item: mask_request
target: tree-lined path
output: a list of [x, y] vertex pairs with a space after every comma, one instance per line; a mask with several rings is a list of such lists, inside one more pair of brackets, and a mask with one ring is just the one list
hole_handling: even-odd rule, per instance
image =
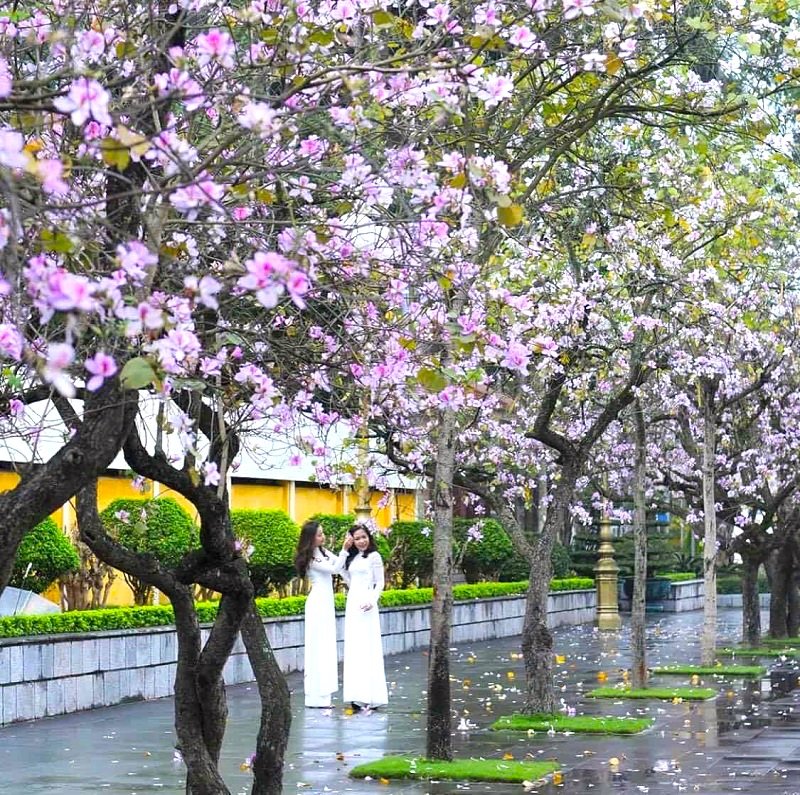
[[[556, 689], [566, 704], [588, 712], [647, 714], [656, 718], [654, 729], [633, 738], [514, 734], [487, 730], [492, 721], [521, 704], [523, 671], [518, 637], [458, 647], [453, 653], [453, 706], [475, 729], [456, 732], [454, 745], [459, 756], [558, 758], [564, 769], [564, 786], [544, 785], [533, 790], [542, 793], [645, 793], [661, 795], [678, 791], [723, 793], [746, 792], [768, 795], [796, 790], [800, 765], [800, 727], [790, 708], [800, 715], [800, 691], [776, 699], [762, 691], [764, 682], [706, 681], [721, 692], [715, 701], [692, 705], [655, 702], [593, 704], [578, 694], [596, 686], [600, 671], [613, 683], [630, 664], [628, 627], [618, 635], [599, 634], [589, 625], [556, 630]], [[2, 791], [34, 795], [54, 791], [68, 795], [90, 792], [181, 794], [184, 784], [183, 767], [173, 762], [172, 700], [166, 699], [8, 727], [0, 731], [0, 762], [3, 772]], [[291, 674], [293, 720], [283, 792], [455, 793], [468, 785], [450, 783], [353, 781], [346, 775], [351, 766], [388, 753], [419, 752], [425, 744], [424, 691], [426, 656], [418, 651], [387, 659], [387, 676], [391, 684], [391, 702], [386, 712], [349, 716], [339, 708], [330, 712], [302, 709], [302, 675]], [[231, 714], [221, 765], [234, 793], [248, 792], [253, 777], [241, 768], [259, 711], [254, 685], [230, 689]], [[648, 618], [652, 662], [677, 662], [694, 658], [703, 614], [698, 612]], [[733, 640], [739, 635], [740, 611], [723, 609], [720, 616], [720, 638]], [[519, 793], [520, 785], [468, 784], [471, 792]]]

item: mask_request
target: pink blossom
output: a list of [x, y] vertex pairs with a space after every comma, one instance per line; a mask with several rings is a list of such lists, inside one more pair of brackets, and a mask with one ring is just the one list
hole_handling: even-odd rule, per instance
[[86, 277], [70, 273], [63, 269], [59, 268], [49, 273], [43, 297], [49, 308], [56, 311], [68, 312], [73, 311], [88, 312], [94, 309], [93, 286]]
[[63, 196], [68, 192], [69, 188], [66, 182], [62, 179], [63, 169], [63, 163], [58, 159], [45, 159], [37, 161], [37, 175], [42, 182], [42, 187], [45, 193], [57, 196]]
[[13, 86], [12, 76], [11, 76], [6, 59], [0, 56], [0, 99], [5, 98], [11, 95]]
[[521, 343], [517, 341], [511, 341], [506, 350], [501, 365], [511, 370], [526, 374], [528, 365], [530, 360], [530, 354], [527, 348]]
[[198, 35], [194, 42], [198, 55], [198, 63], [202, 66], [214, 61], [227, 69], [233, 68], [235, 48], [233, 40], [228, 32], [213, 28], [208, 33]]
[[121, 268], [134, 283], [140, 283], [147, 276], [147, 271], [157, 264], [159, 258], [153, 253], [140, 241], [133, 240], [125, 244], [118, 245], [116, 251], [117, 259]]
[[74, 348], [66, 343], [53, 343], [48, 347], [45, 364], [42, 371], [42, 377], [45, 383], [51, 384], [60, 394], [66, 397], [73, 397], [75, 393], [74, 385], [65, 370], [74, 362], [75, 354]]
[[91, 119], [108, 126], [112, 125], [112, 120], [108, 110], [110, 96], [100, 83], [95, 80], [84, 77], [79, 77], [73, 82], [67, 95], [58, 98], [53, 102], [56, 109], [64, 113], [69, 113], [72, 123], [79, 127]]
[[217, 486], [220, 481], [220, 474], [217, 463], [211, 461], [205, 461], [202, 466], [202, 473], [204, 477], [204, 485], [208, 487]]
[[209, 176], [201, 172], [195, 182], [175, 190], [170, 196], [170, 202], [176, 209], [185, 213], [188, 220], [193, 220], [197, 217], [199, 209], [205, 206], [218, 204], [225, 192], [225, 187], [214, 182]]
[[213, 277], [209, 275], [205, 275], [198, 280], [196, 276], [187, 276], [184, 280], [184, 287], [187, 292], [197, 297], [197, 302], [211, 309], [219, 309], [217, 294], [222, 290], [222, 285]]
[[12, 168], [24, 168], [27, 163], [27, 159], [23, 151], [24, 145], [24, 140], [22, 134], [8, 127], [4, 127], [0, 129], [0, 164]]
[[595, 13], [594, 0], [562, 0], [564, 11], [564, 19], [569, 20], [574, 19], [582, 15], [586, 16], [590, 16]]
[[238, 286], [245, 290], [255, 291], [257, 299], [265, 308], [271, 308], [276, 305], [284, 289], [281, 281], [294, 271], [293, 264], [289, 259], [276, 252], [256, 252], [253, 258], [244, 262], [248, 273], [237, 281]]
[[114, 375], [118, 370], [115, 360], [109, 355], [99, 350], [94, 357], [85, 361], [85, 368], [93, 377], [87, 382], [86, 387], [90, 391], [96, 391], [101, 387], [105, 379]]
[[289, 276], [286, 283], [287, 289], [292, 300], [298, 308], [303, 309], [306, 305], [302, 297], [309, 291], [310, 283], [307, 274], [298, 270], [294, 270]]
[[20, 361], [22, 357], [23, 345], [23, 340], [21, 335], [15, 325], [4, 323], [0, 325], [0, 354], [4, 357], [12, 359], [16, 361]]

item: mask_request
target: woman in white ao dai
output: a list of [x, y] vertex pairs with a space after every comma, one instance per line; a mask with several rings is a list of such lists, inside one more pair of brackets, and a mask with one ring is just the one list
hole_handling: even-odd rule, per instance
[[311, 587], [305, 605], [304, 646], [304, 690], [306, 707], [330, 707], [332, 694], [338, 690], [338, 663], [334, 601], [332, 576], [342, 572], [347, 552], [343, 549], [338, 557], [324, 548], [325, 534], [317, 521], [309, 521], [304, 524], [300, 536], [295, 562], [299, 574], [308, 578]]
[[379, 707], [388, 704], [388, 694], [385, 674], [378, 600], [384, 588], [384, 571], [382, 558], [378, 552], [371, 534], [365, 526], [357, 525], [350, 529], [344, 545], [348, 552], [342, 575], [348, 585], [345, 615], [344, 646], [343, 702], [352, 702], [354, 709]]

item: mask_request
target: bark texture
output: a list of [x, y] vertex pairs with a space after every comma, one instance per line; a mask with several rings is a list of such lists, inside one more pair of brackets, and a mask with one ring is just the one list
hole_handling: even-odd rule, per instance
[[743, 606], [742, 639], [743, 645], [754, 647], [759, 646], [761, 635], [760, 601], [758, 590], [757, 576], [762, 558], [751, 555], [743, 556], [742, 591]]
[[279, 795], [282, 791], [282, 777], [285, 751], [291, 723], [290, 694], [286, 679], [279, 667], [267, 638], [263, 622], [251, 602], [242, 625], [241, 633], [256, 680], [261, 702], [260, 724], [252, 767], [254, 779], [251, 795]]
[[136, 396], [121, 389], [117, 379], [107, 379], [105, 385], [95, 393], [88, 393], [85, 400], [84, 419], [69, 426], [76, 430], [69, 441], [46, 463], [30, 467], [20, 473], [20, 480], [16, 487], [0, 495], [0, 511], [4, 519], [0, 525], [0, 593], [8, 585], [20, 541], [29, 530], [72, 498], [85, 486], [105, 470], [120, 450], [136, 416]]
[[702, 482], [704, 521], [704, 548], [703, 561], [705, 594], [704, 599], [704, 616], [701, 646], [701, 664], [706, 665], [713, 665], [715, 656], [717, 621], [716, 567], [717, 551], [717, 531], [715, 491], [716, 421], [715, 401], [718, 379], [703, 379], [701, 383], [704, 433], [702, 461]]
[[428, 675], [428, 710], [426, 755], [428, 759], [452, 760], [450, 673], [449, 659], [452, 615], [453, 481], [455, 462], [455, 417], [452, 408], [443, 408], [440, 413], [440, 423], [437, 442], [437, 453], [433, 483], [434, 525], [433, 584], [433, 602], [431, 612], [431, 632]]
[[646, 430], [642, 407], [638, 400], [634, 403], [633, 414], [635, 451], [633, 492], [634, 508], [634, 583], [632, 599], [631, 618], [632, 686], [638, 689], [646, 687], [647, 678], [645, 622], [646, 604], [647, 533], [646, 522]]

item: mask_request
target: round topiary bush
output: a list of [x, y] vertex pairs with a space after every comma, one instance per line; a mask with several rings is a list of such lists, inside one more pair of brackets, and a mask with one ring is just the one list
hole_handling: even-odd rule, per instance
[[[137, 553], [150, 553], [166, 566], [175, 566], [187, 552], [199, 546], [199, 531], [188, 512], [170, 497], [152, 498], [124, 498], [113, 501], [99, 514], [109, 534], [125, 547]], [[134, 598], [137, 605], [147, 604], [152, 593], [152, 586], [123, 572], [126, 581], [134, 592]]]
[[433, 563], [433, 526], [431, 522], [423, 521], [397, 521], [392, 524], [386, 537], [390, 553], [389, 569], [391, 573], [399, 582], [401, 589], [415, 584], [426, 586], [431, 584]]
[[468, 583], [473, 583], [484, 580], [498, 580], [506, 567], [516, 555], [515, 550], [503, 526], [496, 519], [483, 519], [467, 518], [454, 520], [454, 535], [457, 546], [463, 551], [461, 566]]
[[283, 510], [259, 510], [243, 509], [231, 511], [231, 517], [234, 534], [244, 547], [253, 546], [248, 561], [251, 576], [257, 595], [266, 594], [269, 590], [284, 588], [295, 576], [294, 557], [299, 537], [299, 527]]
[[38, 593], [42, 592], [61, 576], [76, 570], [80, 563], [77, 551], [52, 518], [47, 517], [24, 536], [17, 553], [10, 583], [14, 587], [26, 589]]

